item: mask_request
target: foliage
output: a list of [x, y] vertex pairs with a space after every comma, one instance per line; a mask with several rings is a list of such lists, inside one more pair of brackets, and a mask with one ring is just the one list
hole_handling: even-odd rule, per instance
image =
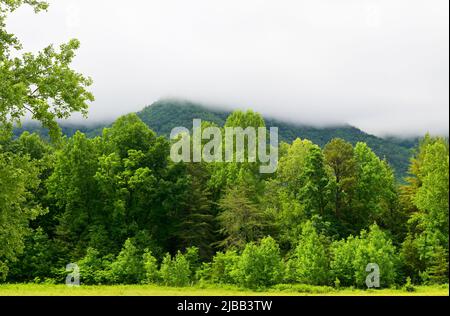
[[[291, 123], [265, 117], [266, 126], [275, 126], [279, 128], [280, 141], [291, 143], [298, 138], [310, 140], [322, 148], [334, 138], [338, 137], [344, 139], [354, 145], [359, 142], [367, 143], [378, 156], [386, 159], [394, 170], [397, 179], [402, 180], [407, 174], [410, 157], [413, 149], [417, 144], [417, 139], [380, 138], [366, 133], [352, 126], [318, 127]], [[136, 114], [155, 132], [166, 137], [170, 135], [172, 128], [179, 126], [190, 128], [194, 118], [213, 123], [218, 126], [223, 126], [230, 112], [216, 109], [184, 100], [164, 99], [153, 103]], [[76, 125], [64, 122], [61, 127], [65, 135], [72, 136], [77, 129], [92, 137], [100, 136], [105, 125], [98, 124], [94, 125]], [[38, 133], [43, 136], [47, 136], [47, 131], [33, 123], [29, 123], [20, 128], [16, 128], [15, 135], [19, 135], [25, 130]]]
[[261, 240], [259, 244], [251, 243], [247, 244], [238, 261], [232, 273], [236, 283], [251, 288], [256, 288], [265, 287], [276, 284], [282, 279], [284, 267], [281, 259], [279, 247], [274, 239], [270, 237], [266, 237]]
[[133, 243], [131, 239], [127, 239], [124, 244], [122, 249], [115, 260], [111, 265], [111, 279], [114, 283], [129, 284], [133, 284], [140, 283], [144, 278], [145, 273], [142, 258], [142, 253], [136, 247]]
[[72, 112], [80, 112], [85, 115], [87, 114], [88, 102], [93, 101], [95, 97], [86, 89], [92, 84], [92, 80], [73, 70], [70, 66], [80, 45], [79, 40], [73, 39], [56, 49], [51, 45], [36, 54], [28, 53], [20, 54], [22, 46], [17, 37], [7, 32], [5, 28], [5, 20], [8, 13], [14, 11], [23, 4], [31, 5], [37, 12], [47, 9], [47, 4], [42, 1], [31, 0], [23, 1], [9, 1], [1, 0], [0, 5], [0, 125], [4, 128], [11, 128], [13, 124], [20, 123], [21, 118], [28, 112], [36, 120], [41, 122], [45, 128], [49, 128], [51, 134], [54, 138], [60, 134], [56, 119], [68, 118]]
[[363, 230], [359, 237], [349, 236], [346, 241], [342, 240], [333, 243], [332, 248], [332, 258], [330, 266], [334, 276], [337, 277], [343, 286], [348, 286], [353, 285], [359, 287], [365, 287], [367, 275], [366, 267], [371, 263], [378, 265], [380, 273], [380, 283], [381, 287], [388, 287], [396, 284], [399, 259], [396, 250], [388, 236], [375, 224], [370, 227], [369, 233]]
[[289, 267], [287, 273], [288, 273], [287, 278], [292, 281], [315, 285], [327, 285], [329, 282], [329, 258], [323, 236], [319, 235], [311, 222], [307, 221], [302, 227], [302, 232], [298, 244], [293, 253], [292, 258], [288, 263]]
[[191, 280], [191, 270], [189, 262], [187, 257], [179, 251], [178, 251], [176, 255], [172, 258], [170, 254], [166, 254], [163, 259], [160, 270], [160, 274], [163, 284], [170, 286], [187, 286]]
[[0, 243], [3, 247], [0, 247], [0, 280], [4, 280], [8, 272], [8, 262], [14, 262], [24, 249], [24, 238], [29, 232], [29, 221], [36, 218], [39, 215], [45, 212], [40, 205], [36, 204], [32, 193], [37, 187], [39, 183], [38, 174], [38, 169], [34, 163], [27, 157], [20, 156], [10, 153], [4, 153], [0, 152]]

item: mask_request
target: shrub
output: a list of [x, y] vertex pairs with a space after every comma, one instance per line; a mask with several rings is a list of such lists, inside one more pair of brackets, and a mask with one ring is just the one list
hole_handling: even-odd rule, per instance
[[170, 286], [186, 286], [189, 284], [191, 276], [191, 271], [189, 263], [185, 255], [184, 255], [179, 251], [173, 259], [171, 258], [170, 254], [167, 253], [163, 259], [160, 270], [160, 275], [165, 285]]
[[266, 237], [258, 244], [251, 243], [247, 244], [244, 250], [231, 274], [237, 284], [252, 288], [266, 287], [278, 283], [282, 278], [284, 270], [283, 263], [280, 254], [280, 250], [278, 245], [274, 239], [270, 237]]
[[211, 263], [203, 266], [203, 271], [204, 275], [211, 283], [218, 284], [234, 284], [234, 279], [232, 274], [239, 260], [239, 256], [235, 250], [227, 250], [225, 253], [219, 252], [214, 256]]
[[406, 283], [403, 288], [405, 291], [409, 292], [413, 292], [415, 291], [415, 287], [413, 285], [411, 281], [411, 279], [412, 278], [408, 277], [407, 276]]
[[78, 263], [80, 271], [80, 281], [84, 284], [91, 285], [97, 283], [96, 275], [102, 268], [102, 261], [98, 251], [96, 249], [89, 247], [87, 250], [86, 254]]
[[330, 264], [333, 276], [338, 278], [344, 286], [354, 285], [358, 287], [362, 287], [366, 286], [365, 282], [368, 274], [366, 268], [369, 263], [374, 263], [378, 265], [380, 274], [380, 286], [387, 287], [394, 285], [396, 280], [399, 259], [391, 240], [387, 236], [375, 223], [370, 228], [369, 234], [364, 229], [359, 237], [355, 238], [351, 236], [346, 240], [342, 240], [332, 244], [332, 260]]
[[158, 268], [157, 259], [153, 256], [151, 251], [147, 249], [144, 250], [143, 258], [143, 262], [145, 275], [144, 282], [147, 283], [157, 283], [159, 280], [159, 273]]
[[323, 241], [323, 236], [319, 235], [311, 222], [308, 221], [303, 225], [301, 234], [298, 245], [294, 251], [293, 257], [289, 262], [288, 279], [303, 283], [314, 285], [327, 285], [329, 282], [329, 260], [326, 247]]
[[132, 239], [127, 239], [125, 242], [123, 247], [116, 259], [111, 265], [111, 279], [114, 283], [129, 284], [134, 284], [139, 283], [144, 279], [145, 275], [144, 266], [142, 260], [142, 254], [134, 245], [131, 240]]
[[188, 248], [187, 248], [184, 254], [185, 257], [189, 264], [190, 269], [191, 273], [190, 278], [194, 278], [196, 274], [196, 272], [200, 267], [200, 263], [199, 248], [195, 247], [190, 247]]
[[373, 262], [379, 266], [380, 276], [380, 286], [387, 287], [394, 285], [396, 280], [398, 263], [399, 259], [396, 250], [388, 236], [375, 224], [370, 227], [369, 233], [363, 230], [360, 237], [360, 242], [356, 250], [353, 263], [355, 270], [355, 285], [359, 287], [365, 286], [366, 276], [367, 278], [366, 265]]
[[356, 250], [358, 247], [359, 242], [359, 238], [354, 238], [352, 235], [345, 240], [340, 240], [333, 243], [331, 247], [332, 259], [330, 263], [331, 273], [333, 277], [339, 280], [341, 286], [350, 286], [355, 284], [355, 269], [353, 263], [355, 256]]

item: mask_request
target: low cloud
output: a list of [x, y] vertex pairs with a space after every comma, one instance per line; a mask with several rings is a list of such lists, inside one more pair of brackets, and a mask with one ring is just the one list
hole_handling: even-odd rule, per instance
[[50, 43], [60, 44], [72, 37], [80, 38], [82, 45], [75, 62], [76, 68], [94, 79], [93, 91], [97, 97], [90, 110], [90, 120], [105, 120], [133, 111], [164, 97], [178, 97], [231, 108], [251, 108], [264, 114], [291, 121], [320, 125], [327, 124], [348, 123], [375, 134], [416, 135], [425, 133], [448, 134], [449, 96], [449, 3], [445, 0], [426, 1], [410, 0], [354, 0], [350, 1], [316, 0], [303, 1], [293, 0], [217, 0], [161, 0], [141, 1], [95, 0], [51, 0], [49, 12], [36, 15], [25, 7], [9, 17], [8, 29], [18, 34], [27, 50], [41, 49]]

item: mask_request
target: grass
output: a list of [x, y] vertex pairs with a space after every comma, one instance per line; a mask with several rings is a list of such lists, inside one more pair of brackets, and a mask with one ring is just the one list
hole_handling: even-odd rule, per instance
[[330, 295], [337, 296], [407, 296], [411, 295], [420, 296], [449, 296], [449, 289], [448, 285], [436, 286], [419, 286], [415, 287], [415, 291], [411, 292], [401, 289], [382, 289], [376, 290], [342, 289], [338, 290], [328, 287], [315, 287], [302, 285], [284, 286], [262, 291], [253, 291], [230, 286], [198, 286], [178, 288], [153, 285], [140, 285], [90, 286], [70, 287], [63, 285], [37, 284], [4, 284], [0, 286], [0, 296], [248, 296], [252, 295], [257, 296], [265, 296], [269, 295], [278, 296], [295, 296], [318, 295], [326, 296]]

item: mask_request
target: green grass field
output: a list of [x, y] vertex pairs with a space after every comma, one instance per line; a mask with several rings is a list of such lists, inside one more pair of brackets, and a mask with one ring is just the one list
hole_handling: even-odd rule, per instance
[[410, 292], [400, 289], [363, 290], [349, 289], [336, 290], [328, 287], [294, 286], [283, 289], [273, 289], [262, 291], [253, 291], [231, 287], [186, 287], [180, 288], [151, 285], [128, 285], [106, 286], [90, 286], [70, 287], [63, 285], [31, 284], [5, 284], [0, 286], [0, 296], [247, 296], [251, 295], [262, 296], [272, 295], [291, 296], [298, 296], [319, 295], [326, 296], [330, 295], [337, 296], [405, 296], [409, 295], [424, 296], [449, 296], [449, 289], [448, 285], [436, 286], [416, 286], [414, 292]]

